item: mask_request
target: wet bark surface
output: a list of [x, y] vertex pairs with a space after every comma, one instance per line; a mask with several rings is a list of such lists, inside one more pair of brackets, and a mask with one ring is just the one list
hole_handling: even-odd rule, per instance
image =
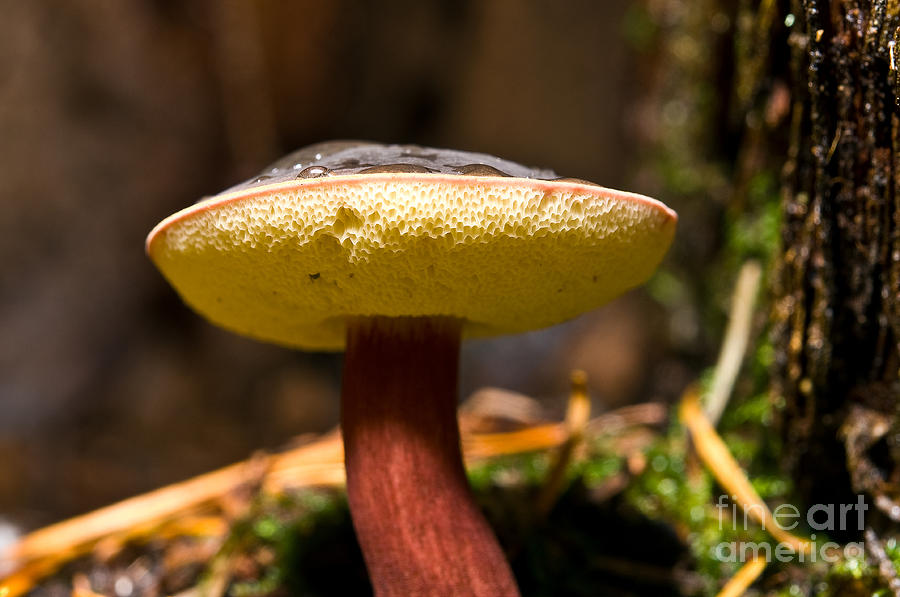
[[783, 169], [782, 244], [776, 272], [773, 335], [776, 350], [775, 393], [783, 398], [782, 425], [785, 449], [800, 495], [812, 503], [836, 503], [853, 492], [867, 492], [883, 505], [894, 501], [888, 486], [900, 475], [900, 456], [893, 445], [898, 425], [900, 330], [900, 110], [898, 74], [900, 7], [897, 2], [870, 2], [805, 0], [784, 7], [788, 13], [790, 57], [787, 77], [792, 97], [789, 158]]

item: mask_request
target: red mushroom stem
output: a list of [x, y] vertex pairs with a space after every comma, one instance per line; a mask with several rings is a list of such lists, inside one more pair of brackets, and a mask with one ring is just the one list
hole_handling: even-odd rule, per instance
[[457, 382], [461, 321], [446, 317], [355, 318], [349, 322], [344, 367], [341, 421], [345, 451], [348, 496], [353, 522], [377, 597], [471, 595], [498, 597], [519, 594], [504, 554], [471, 494], [462, 461], [457, 416]]

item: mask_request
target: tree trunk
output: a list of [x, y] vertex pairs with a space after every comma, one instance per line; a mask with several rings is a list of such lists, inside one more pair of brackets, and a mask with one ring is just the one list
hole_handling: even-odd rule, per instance
[[789, 158], [783, 170], [782, 246], [776, 269], [773, 337], [776, 349], [775, 392], [783, 399], [782, 432], [799, 493], [811, 503], [843, 503], [850, 493], [868, 492], [888, 515], [899, 498], [887, 488], [900, 479], [900, 446], [894, 438], [900, 427], [900, 240], [900, 81], [897, 68], [900, 64], [900, 5], [897, 1], [807, 0], [790, 4], [784, 23], [789, 26], [791, 119]]

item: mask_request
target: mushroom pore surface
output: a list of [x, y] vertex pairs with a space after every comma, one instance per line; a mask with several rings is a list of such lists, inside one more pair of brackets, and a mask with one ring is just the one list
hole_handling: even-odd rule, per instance
[[676, 219], [674, 212], [653, 199], [570, 179], [553, 179], [553, 172], [532, 169], [482, 154], [406, 146], [334, 141], [305, 148], [271, 166], [264, 175], [182, 210], [160, 223], [147, 238], [149, 256], [189, 305], [215, 323], [239, 333], [284, 345], [312, 349], [343, 349], [349, 316], [447, 316], [463, 320], [463, 336], [482, 336], [525, 331], [555, 324], [598, 306], [648, 279], [672, 241]]

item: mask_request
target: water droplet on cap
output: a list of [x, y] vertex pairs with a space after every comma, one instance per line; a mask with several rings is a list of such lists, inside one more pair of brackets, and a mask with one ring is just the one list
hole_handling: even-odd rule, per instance
[[320, 166], [310, 166], [300, 171], [297, 178], [316, 178], [325, 176], [330, 173], [330, 169]]
[[564, 182], [580, 184], [594, 186], [601, 186], [597, 184], [597, 183], [583, 179], [570, 177], [561, 177], [552, 179], [553, 182]]
[[270, 175], [261, 175], [250, 181], [253, 183], [259, 183], [270, 179], [274, 177]]
[[458, 168], [458, 172], [463, 175], [474, 176], [497, 176], [508, 177], [508, 174], [494, 167], [483, 164], [468, 164], [470, 165], [465, 165]]

